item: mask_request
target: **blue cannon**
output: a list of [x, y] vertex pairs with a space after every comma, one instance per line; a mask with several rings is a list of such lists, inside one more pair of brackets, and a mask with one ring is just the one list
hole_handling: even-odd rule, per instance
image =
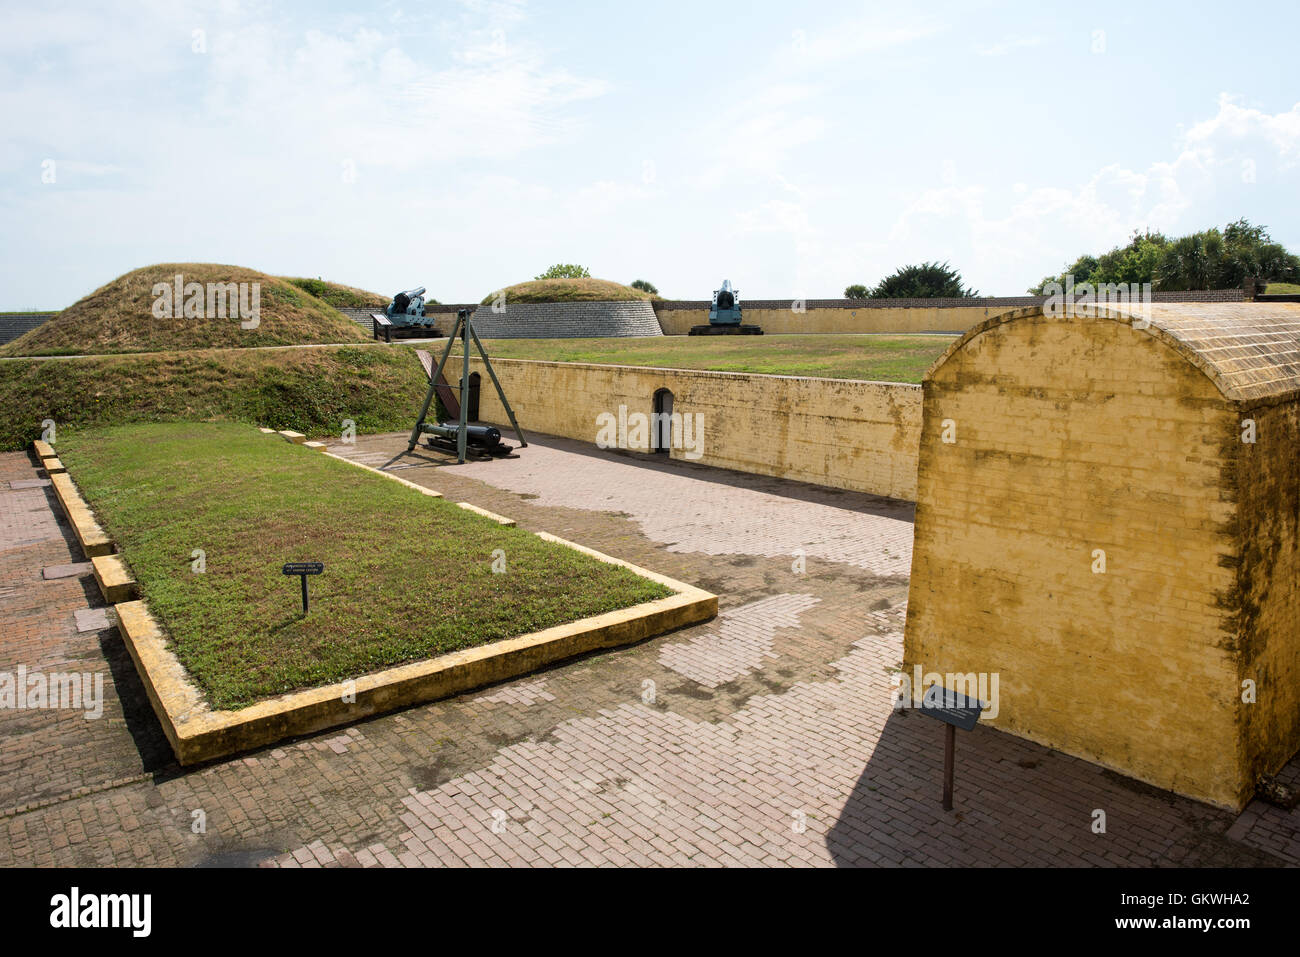
[[724, 280], [720, 288], [714, 291], [708, 317], [709, 321], [707, 325], [696, 325], [691, 328], [689, 335], [762, 335], [762, 330], [760, 326], [743, 324], [741, 307], [738, 290], [733, 289], [729, 280]]
[[390, 341], [395, 336], [399, 338], [428, 337], [436, 335], [433, 327], [437, 317], [425, 315], [424, 286], [400, 292], [395, 295], [383, 314], [372, 313], [374, 338], [380, 338], [381, 332], [385, 341]]

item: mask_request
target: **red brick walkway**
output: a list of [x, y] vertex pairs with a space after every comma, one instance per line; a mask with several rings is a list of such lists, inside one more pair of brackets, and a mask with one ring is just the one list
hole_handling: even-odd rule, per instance
[[[0, 455], [0, 670], [75, 665], [104, 675], [104, 718], [49, 711], [0, 712], [0, 864], [500, 865], [507, 864], [1017, 865], [1300, 864], [1300, 815], [1255, 804], [1239, 817], [1152, 789], [1082, 761], [980, 727], [959, 739], [956, 812], [938, 809], [942, 738], [934, 721], [892, 711], [891, 669], [900, 662], [911, 507], [862, 495], [587, 448], [564, 440], [540, 439], [517, 459], [446, 468], [440, 458], [400, 470], [402, 477], [720, 593], [722, 612], [715, 621], [448, 701], [433, 703], [194, 770], [175, 767], [114, 631], [77, 632], [75, 612], [99, 605], [92, 579], [42, 577], [42, 568], [81, 561], [44, 488], [9, 490], [9, 481], [40, 478], [27, 455]], [[404, 437], [380, 435], [338, 450], [381, 465], [405, 448]], [[1106, 834], [1092, 833], [1096, 809], [1106, 811]]]

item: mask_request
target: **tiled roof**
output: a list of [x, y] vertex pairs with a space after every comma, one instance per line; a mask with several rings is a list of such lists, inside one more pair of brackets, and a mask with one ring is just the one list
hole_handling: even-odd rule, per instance
[[1229, 398], [1250, 399], [1300, 391], [1300, 303], [1152, 303], [1150, 322], [1184, 345], [1204, 361], [1203, 369]]
[[[1300, 393], [1300, 303], [1280, 302], [1156, 302], [1149, 304], [1150, 331], [1202, 370], [1228, 399], [1245, 401]], [[929, 369], [926, 379], [969, 340], [1002, 323], [1044, 315], [1044, 306], [1035, 306], [998, 314], [965, 332]], [[1131, 324], [1143, 318], [1138, 305], [1113, 305], [1101, 307], [1080, 307], [1080, 316], [1103, 317]]]

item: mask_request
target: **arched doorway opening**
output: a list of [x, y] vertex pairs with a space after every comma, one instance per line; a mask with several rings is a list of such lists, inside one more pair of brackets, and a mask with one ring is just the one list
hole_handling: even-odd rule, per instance
[[653, 413], [651, 425], [651, 446], [654, 453], [669, 453], [672, 441], [672, 422], [674, 399], [673, 393], [664, 387], [654, 392], [653, 401]]

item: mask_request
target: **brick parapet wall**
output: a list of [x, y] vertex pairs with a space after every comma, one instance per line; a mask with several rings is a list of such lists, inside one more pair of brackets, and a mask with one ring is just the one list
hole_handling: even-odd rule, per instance
[[[426, 304], [426, 316], [435, 316], [435, 326], [438, 331], [445, 334], [447, 328], [454, 319], [458, 310], [462, 308], [477, 309], [477, 304], [446, 304], [432, 305]], [[375, 313], [383, 313], [386, 307], [340, 307], [339, 311], [362, 327], [368, 333], [372, 332], [373, 328], [371, 316]]]
[[503, 312], [495, 312], [491, 304], [479, 306], [473, 316], [474, 329], [481, 338], [560, 338], [661, 336], [662, 331], [650, 303], [645, 301], [609, 302], [511, 303], [507, 302]]
[[27, 313], [0, 316], [0, 345], [9, 342], [42, 324], [56, 313]]
[[[886, 309], [909, 308], [1004, 308], [1009, 310], [1043, 304], [1048, 297], [1027, 295], [1006, 297], [939, 298], [847, 299], [806, 299], [801, 302], [805, 309]], [[1243, 289], [1220, 289], [1214, 290], [1175, 292], [1152, 292], [1152, 302], [1236, 302], [1245, 300]], [[708, 310], [712, 304], [709, 300], [660, 300], [652, 303], [656, 311], [692, 310]], [[742, 309], [789, 310], [798, 299], [742, 299]]]

